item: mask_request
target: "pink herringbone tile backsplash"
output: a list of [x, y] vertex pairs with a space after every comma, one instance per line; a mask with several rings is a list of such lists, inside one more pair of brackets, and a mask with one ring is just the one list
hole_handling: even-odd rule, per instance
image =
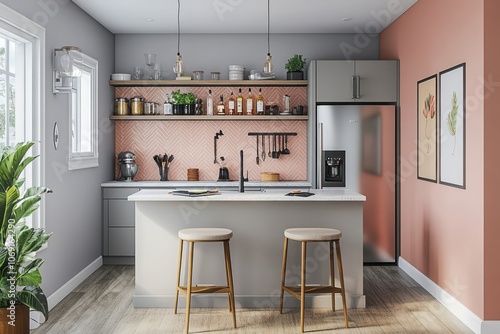
[[[199, 180], [214, 180], [218, 178], [219, 165], [214, 163], [214, 135], [221, 129], [224, 135], [217, 140], [217, 157], [220, 162], [220, 156], [225, 156], [231, 179], [235, 181], [238, 177], [239, 165], [239, 151], [244, 150], [244, 167], [248, 172], [249, 180], [260, 180], [260, 172], [275, 172], [280, 173], [280, 180], [306, 180], [307, 134], [307, 122], [303, 121], [152, 121], [116, 121], [115, 130], [115, 176], [119, 178], [119, 171], [116, 158], [119, 152], [126, 151], [131, 151], [135, 153], [139, 167], [135, 180], [159, 180], [159, 172], [156, 164], [153, 159], [153, 155], [166, 153], [175, 157], [170, 166], [169, 175], [169, 180], [187, 180], [187, 168], [199, 168]], [[268, 157], [257, 166], [256, 161], [256, 136], [248, 136], [249, 132], [272, 132], [296, 132], [297, 136], [287, 138], [290, 155], [281, 155], [279, 159], [273, 159]], [[266, 137], [265, 146], [268, 151], [268, 141]], [[259, 137], [259, 152], [261, 153], [261, 143]]]
[[[117, 158], [118, 152], [131, 151], [135, 153], [139, 167], [135, 180], [160, 180], [159, 171], [152, 157], [156, 154], [173, 154], [175, 158], [169, 168], [169, 180], [187, 180], [187, 168], [199, 168], [199, 180], [214, 180], [218, 178], [219, 165], [214, 163], [214, 136], [220, 129], [225, 134], [217, 140], [217, 159], [224, 155], [230, 175], [230, 179], [237, 180], [239, 170], [239, 151], [244, 150], [244, 170], [248, 170], [249, 180], [260, 180], [260, 172], [279, 172], [281, 180], [306, 180], [307, 138], [307, 121], [211, 121], [201, 120], [199, 121], [115, 121], [115, 177], [119, 177]], [[257, 166], [256, 161], [256, 136], [248, 136], [248, 132], [296, 132], [298, 136], [288, 137], [289, 155], [282, 155], [278, 160], [268, 157]], [[282, 97], [286, 94], [290, 96], [290, 106], [307, 105], [307, 87], [262, 87], [262, 94], [267, 103], [278, 104], [283, 111]], [[130, 98], [136, 96], [144, 97], [146, 101], [163, 104], [166, 94], [178, 89], [177, 87], [116, 87], [114, 96]], [[204, 101], [210, 88], [215, 100], [223, 93], [225, 101], [231, 92], [237, 95], [238, 87], [180, 87], [181, 92], [192, 92]], [[245, 97], [248, 93], [248, 87], [242, 87], [242, 92]], [[252, 87], [252, 91], [255, 95], [260, 87]], [[265, 146], [268, 151], [268, 141], [266, 137]], [[259, 152], [263, 145], [259, 141]]]

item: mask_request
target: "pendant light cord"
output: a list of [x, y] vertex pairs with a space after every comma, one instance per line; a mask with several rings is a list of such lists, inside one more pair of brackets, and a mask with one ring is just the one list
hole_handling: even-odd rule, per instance
[[270, 0], [267, 0], [267, 25], [268, 49], [268, 55], [270, 55]]
[[180, 0], [178, 0], [177, 17], [177, 35], [178, 43], [178, 53], [176, 54], [180, 55]]

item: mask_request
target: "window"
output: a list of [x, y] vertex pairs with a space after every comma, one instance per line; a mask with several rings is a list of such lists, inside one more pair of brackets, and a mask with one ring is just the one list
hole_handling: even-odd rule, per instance
[[[0, 3], [0, 147], [15, 145], [17, 142], [34, 141], [35, 143], [29, 155], [40, 155], [25, 171], [25, 188], [34, 185], [45, 185], [43, 169], [44, 163], [44, 147], [42, 142], [43, 134], [44, 104], [44, 90], [42, 84], [44, 80], [44, 63], [45, 29], [39, 25]], [[44, 227], [44, 200], [43, 198], [39, 209], [26, 222], [35, 227]]]
[[69, 169], [71, 170], [98, 166], [97, 110], [97, 90], [98, 62], [94, 59], [78, 51], [72, 51], [80, 54], [82, 61], [74, 64], [78, 68], [81, 75], [77, 77], [73, 78], [73, 83], [70, 95], [70, 108], [71, 112], [70, 123], [70, 143], [71, 151], [69, 157]]

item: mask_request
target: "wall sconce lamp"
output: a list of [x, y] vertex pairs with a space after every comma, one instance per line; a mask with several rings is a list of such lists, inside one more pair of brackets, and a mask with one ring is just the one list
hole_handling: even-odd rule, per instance
[[81, 76], [80, 68], [75, 65], [83, 63], [83, 59], [80, 48], [73, 46], [64, 46], [59, 49], [54, 49], [53, 62], [53, 93], [69, 93], [73, 87], [74, 78]]

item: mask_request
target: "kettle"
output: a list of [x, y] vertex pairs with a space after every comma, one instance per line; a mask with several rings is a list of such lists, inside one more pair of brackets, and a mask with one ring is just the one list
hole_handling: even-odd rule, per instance
[[120, 170], [121, 176], [120, 180], [128, 181], [132, 181], [138, 171], [138, 166], [135, 161], [136, 157], [134, 153], [129, 151], [125, 151], [118, 154], [118, 161], [120, 166]]

